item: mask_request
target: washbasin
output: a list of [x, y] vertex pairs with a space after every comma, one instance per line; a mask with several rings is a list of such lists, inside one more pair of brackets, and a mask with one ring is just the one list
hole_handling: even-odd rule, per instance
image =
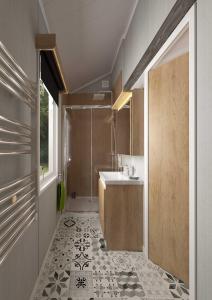
[[140, 179], [132, 179], [125, 175], [121, 172], [99, 172], [100, 178], [105, 185], [118, 185], [116, 184], [123, 185], [134, 184], [136, 185], [143, 184], [143, 181]]

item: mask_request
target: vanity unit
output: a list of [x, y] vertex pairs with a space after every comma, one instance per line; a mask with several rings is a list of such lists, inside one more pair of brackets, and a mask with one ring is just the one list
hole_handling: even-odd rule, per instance
[[143, 251], [143, 181], [140, 180], [130, 179], [120, 172], [100, 172], [99, 187], [99, 207], [100, 221], [104, 238], [106, 241], [108, 250], [118, 250], [139, 251]]

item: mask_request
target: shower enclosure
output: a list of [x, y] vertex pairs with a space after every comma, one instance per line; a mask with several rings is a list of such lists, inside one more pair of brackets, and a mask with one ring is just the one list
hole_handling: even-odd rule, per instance
[[[81, 198], [85, 197], [88, 199], [95, 199], [98, 195], [98, 175], [99, 171], [109, 171], [113, 170], [114, 162], [115, 145], [114, 132], [114, 122], [113, 113], [110, 105], [106, 106], [95, 105], [91, 106], [75, 106], [66, 107], [67, 116], [68, 115], [67, 119], [69, 123], [69, 152], [68, 156], [69, 156], [67, 167], [67, 191], [69, 196], [73, 198], [79, 197]], [[66, 153], [67, 151], [67, 144], [66, 146]]]

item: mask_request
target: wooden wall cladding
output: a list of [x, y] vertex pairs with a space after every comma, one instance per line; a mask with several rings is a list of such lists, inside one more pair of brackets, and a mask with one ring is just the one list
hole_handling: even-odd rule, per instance
[[111, 143], [112, 143], [111, 134], [111, 123], [107, 121], [111, 118], [111, 109], [93, 109], [92, 112], [89, 108], [84, 110], [73, 110], [70, 112], [71, 126], [71, 161], [68, 172], [68, 188], [69, 194], [76, 192], [77, 196], [98, 196], [98, 181], [99, 177], [98, 172], [102, 170], [111, 170], [112, 166]]
[[149, 72], [149, 256], [152, 261], [182, 280], [188, 285], [189, 279], [189, 171], [189, 55], [185, 54], [168, 63], [161, 66]]
[[116, 153], [121, 154], [129, 155], [130, 153], [130, 109], [128, 108], [124, 108], [116, 112]]
[[52, 50], [56, 48], [56, 34], [37, 34], [35, 39], [35, 43], [36, 49], [43, 50]]
[[93, 174], [92, 179], [92, 192], [94, 196], [98, 196], [98, 182], [99, 176], [98, 172], [102, 170], [108, 170], [112, 169], [112, 163], [111, 146], [112, 148], [111, 141], [112, 143], [111, 136], [111, 123], [107, 121], [110, 119], [112, 113], [110, 109], [94, 109], [92, 112], [92, 170]]
[[130, 148], [131, 155], [138, 156], [143, 156], [144, 154], [144, 89], [133, 89], [133, 94], [130, 105], [131, 113], [130, 118], [131, 116], [130, 124], [131, 130], [130, 132], [131, 136], [130, 141], [131, 143]]
[[104, 95], [105, 95], [105, 99], [100, 101], [96, 100], [93, 99], [93, 93], [86, 93], [68, 94], [62, 94], [61, 97], [62, 101], [62, 105], [99, 105], [97, 104], [104, 105], [111, 105], [112, 97], [111, 92], [105, 92]]
[[125, 92], [126, 91], [130, 90], [139, 78], [141, 76], [148, 65], [160, 49], [164, 44], [175, 29], [192, 6], [197, 0], [177, 0], [164, 22], [160, 28], [152, 41], [131, 75], [126, 83], [124, 87]]
[[76, 192], [77, 196], [91, 196], [91, 110], [75, 110], [70, 112], [71, 124], [71, 162], [69, 168], [69, 184], [68, 182], [70, 192]]
[[[116, 153], [119, 154], [124, 154], [129, 155], [130, 153], [130, 109], [125, 109], [125, 108], [115, 112], [115, 129], [116, 141]], [[122, 70], [117, 77], [117, 78], [113, 87], [113, 101], [111, 102], [115, 103], [116, 99], [118, 98], [122, 91], [123, 86], [122, 85]]]

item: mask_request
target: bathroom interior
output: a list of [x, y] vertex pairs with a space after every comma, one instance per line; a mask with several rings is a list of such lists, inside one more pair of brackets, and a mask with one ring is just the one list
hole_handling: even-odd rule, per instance
[[[16, 56], [12, 50], [16, 41], [7, 42], [6, 33], [0, 43], [0, 95], [1, 101], [0, 124], [0, 167], [3, 171], [0, 177], [0, 300], [12, 300], [17, 293], [17, 300], [98, 300], [102, 299], [133, 300], [196, 300], [197, 269], [196, 254], [196, 182], [197, 178], [196, 125], [196, 1], [185, 1], [185, 6], [178, 0], [165, 0], [166, 4], [161, 11], [161, 19], [157, 14], [160, 8], [159, 2], [143, 0], [123, 1], [123, 7], [118, 9], [116, 5], [121, 0], [98, 2], [93, 0], [85, 1], [63, 1], [63, 13], [57, 1], [39, 0], [39, 5], [33, 8], [39, 14], [34, 22], [38, 24], [30, 39], [34, 55], [25, 57], [23, 50]], [[102, 21], [95, 13], [109, 9], [114, 9], [110, 23], [102, 14]], [[96, 24], [105, 29], [105, 21], [110, 34], [105, 30], [105, 38], [98, 32]], [[73, 25], [66, 14], [65, 7], [73, 9]], [[12, 269], [23, 270], [24, 264], [26, 268], [19, 277]], [[159, 18], [155, 29], [151, 21], [154, 16]], [[109, 40], [113, 27], [117, 37]], [[9, 277], [14, 284], [14, 289], [8, 288]], [[74, 30], [74, 24], [78, 24], [81, 30]], [[73, 43], [67, 37], [70, 31]], [[107, 49], [109, 42], [114, 51]], [[34, 64], [34, 70], [29, 69], [30, 64]], [[138, 34], [142, 24], [142, 35]], [[71, 55], [70, 49], [74, 51], [75, 57]], [[150, 7], [155, 9], [152, 15]]]
[[[144, 246], [148, 247], [149, 257], [152, 261], [184, 282], [185, 287], [189, 288], [189, 155], [189, 28], [185, 26], [151, 68], [148, 72], [148, 78], [141, 77], [135, 84], [135, 88], [130, 92], [123, 92], [122, 71], [114, 79], [111, 90], [106, 92], [99, 90], [93, 92], [64, 95], [62, 99], [64, 124], [65, 128], [65, 142], [64, 166], [66, 166], [66, 181], [68, 197], [66, 203], [66, 210], [73, 212], [98, 212], [105, 245], [108, 250], [115, 251], [147, 251]], [[148, 211], [146, 208], [144, 189], [148, 189], [149, 196]], [[148, 95], [145, 95], [145, 85], [148, 89]], [[148, 222], [148, 232], [144, 229]], [[148, 111], [148, 118], [143, 112]], [[145, 105], [145, 96], [148, 100]], [[107, 83], [100, 81], [102, 85]]]

